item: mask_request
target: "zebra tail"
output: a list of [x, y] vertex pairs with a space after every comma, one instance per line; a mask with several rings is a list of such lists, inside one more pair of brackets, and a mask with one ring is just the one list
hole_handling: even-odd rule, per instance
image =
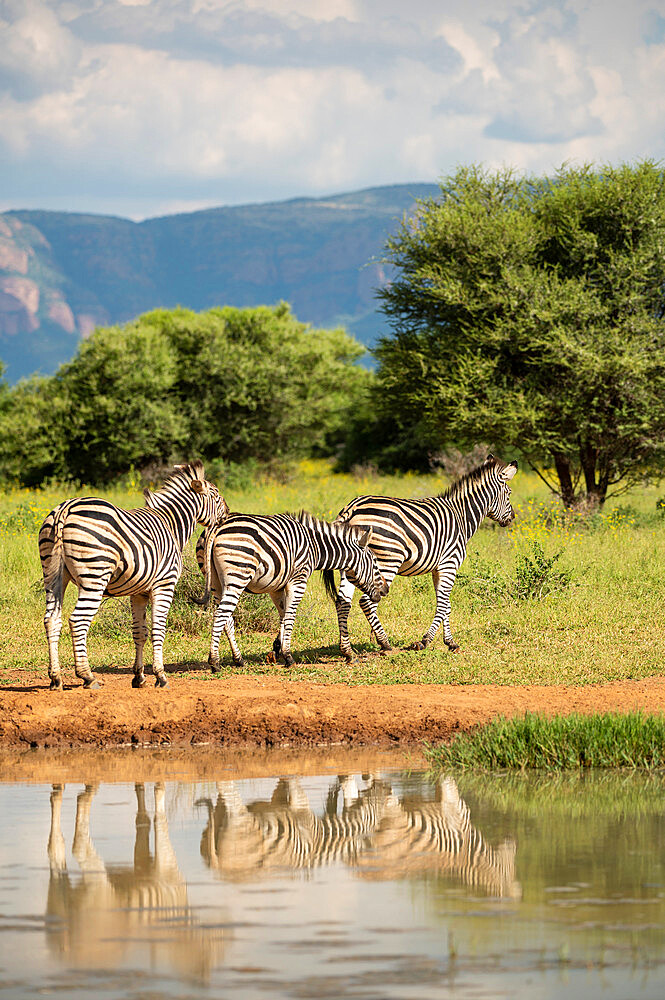
[[44, 586], [46, 591], [52, 592], [58, 596], [62, 596], [62, 583], [64, 559], [63, 532], [67, 514], [66, 503], [62, 503], [55, 511], [53, 529], [53, 544], [48, 563], [44, 568]]
[[204, 551], [203, 570], [205, 581], [203, 598], [199, 598], [193, 595], [191, 597], [192, 602], [206, 609], [211, 599], [211, 555], [217, 526], [206, 528], [204, 539]]
[[322, 577], [325, 589], [327, 595], [333, 603], [336, 603], [337, 597], [337, 587], [335, 583], [335, 574], [333, 570], [329, 569], [324, 569], [322, 572]]

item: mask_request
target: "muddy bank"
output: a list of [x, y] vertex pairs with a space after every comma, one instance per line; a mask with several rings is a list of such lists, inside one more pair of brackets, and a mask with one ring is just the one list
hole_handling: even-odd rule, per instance
[[469, 730], [499, 715], [512, 716], [538, 710], [547, 714], [596, 711], [665, 710], [665, 677], [582, 687], [544, 686], [507, 687], [503, 686], [391, 685], [352, 686], [293, 682], [277, 677], [234, 676], [214, 681], [172, 677], [168, 690], [155, 690], [150, 683], [138, 691], [131, 688], [128, 674], [105, 675], [103, 688], [92, 692], [73, 685], [60, 692], [50, 692], [47, 682], [15, 674], [0, 689], [0, 747], [83, 747], [152, 746], [273, 747], [368, 746], [388, 748], [416, 746], [424, 741], [445, 741], [458, 731]]

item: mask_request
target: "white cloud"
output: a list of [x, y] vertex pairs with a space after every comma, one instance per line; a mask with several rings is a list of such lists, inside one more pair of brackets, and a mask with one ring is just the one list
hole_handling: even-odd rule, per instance
[[526, 0], [449, 0], [444, 9], [434, 0], [266, 0], [69, 0], [65, 3], [8, 0], [0, 24], [0, 184], [6, 207], [24, 205], [92, 207], [138, 215], [180, 207], [324, 193], [375, 184], [434, 179], [471, 160], [546, 172], [566, 159], [622, 160], [665, 156], [665, 20], [661, 30], [648, 0], [628, 5], [618, 0]]

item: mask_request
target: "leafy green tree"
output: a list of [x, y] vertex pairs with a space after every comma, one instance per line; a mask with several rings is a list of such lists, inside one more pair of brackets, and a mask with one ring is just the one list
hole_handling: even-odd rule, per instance
[[187, 420], [179, 410], [175, 388], [178, 375], [178, 365], [170, 344], [161, 332], [139, 323], [100, 329], [88, 340], [83, 342], [73, 360], [62, 367], [54, 377], [55, 387], [66, 408], [66, 418], [63, 426], [65, 467], [69, 475], [84, 482], [106, 482], [132, 466], [141, 467], [151, 463], [169, 462], [177, 455], [181, 455], [187, 436]]
[[155, 310], [123, 326], [97, 330], [90, 339], [81, 344], [75, 357], [52, 377], [27, 380], [9, 391], [0, 380], [0, 463], [6, 476], [33, 485], [52, 475], [88, 483], [104, 483], [133, 467], [167, 464], [196, 456], [209, 461], [244, 462], [250, 459], [265, 463], [319, 453], [329, 454], [338, 448], [370, 373], [354, 364], [365, 348], [341, 330], [314, 330], [294, 318], [286, 304], [248, 309], [221, 308], [198, 314], [187, 309]]
[[21, 380], [15, 387], [0, 384], [0, 474], [3, 479], [34, 487], [50, 477], [62, 477], [65, 471], [63, 439], [61, 430], [66, 408], [63, 400], [54, 389], [53, 380], [47, 377], [36, 376]]
[[157, 310], [140, 318], [141, 327], [161, 331], [177, 360], [178, 375], [175, 389], [188, 429], [188, 442], [192, 452], [206, 458], [241, 462], [251, 458], [264, 461], [310, 455], [316, 451], [329, 453], [342, 436], [349, 413], [355, 406], [358, 395], [369, 377], [368, 372], [353, 363], [363, 355], [365, 348], [342, 330], [314, 330], [294, 317], [287, 303], [273, 307], [239, 308], [225, 307], [198, 314], [186, 309]]
[[493, 174], [478, 167], [465, 168], [441, 183], [441, 199], [421, 201], [415, 217], [405, 221], [387, 246], [387, 257], [397, 270], [394, 281], [379, 293], [394, 333], [378, 344], [378, 402], [384, 413], [436, 452], [450, 443], [465, 446], [489, 439], [499, 448], [518, 450], [542, 476], [553, 466], [559, 483], [551, 484], [569, 506], [582, 486], [588, 498], [602, 504], [612, 486], [619, 491], [662, 471], [665, 459], [665, 183], [661, 170], [649, 161], [636, 166], [561, 168], [553, 178], [533, 179], [506, 169]]

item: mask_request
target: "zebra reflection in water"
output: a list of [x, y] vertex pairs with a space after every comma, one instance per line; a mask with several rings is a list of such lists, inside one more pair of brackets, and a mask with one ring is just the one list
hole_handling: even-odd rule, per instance
[[[368, 787], [360, 791], [353, 776], [340, 776], [331, 786], [324, 815], [315, 815], [298, 778], [280, 779], [270, 800], [244, 803], [234, 781], [218, 783], [216, 804], [211, 799], [199, 800], [208, 808], [208, 821], [201, 838], [201, 854], [209, 867], [226, 879], [249, 879], [262, 872], [289, 869], [310, 869], [337, 862], [354, 867], [363, 877], [387, 879], [406, 873], [430, 870], [491, 896], [521, 898], [521, 887], [515, 876], [515, 843], [508, 839], [494, 849], [471, 822], [470, 812], [452, 778], [443, 777], [436, 783], [434, 801], [396, 796], [387, 782], [370, 777]], [[337, 809], [340, 792], [344, 796], [340, 813]]]
[[[190, 978], [205, 981], [221, 960], [226, 944], [223, 930], [202, 927], [190, 908], [186, 887], [170, 840], [165, 805], [164, 785], [154, 784], [154, 819], [152, 823], [147, 809], [144, 783], [135, 784], [136, 803], [136, 823], [133, 865], [107, 864], [96, 850], [90, 831], [90, 811], [98, 786], [87, 784], [77, 798], [72, 852], [80, 869], [80, 877], [72, 877], [67, 868], [65, 843], [61, 827], [63, 785], [53, 785], [50, 798], [51, 820], [48, 847], [50, 873], [47, 903], [47, 938], [49, 949], [73, 965], [91, 967], [112, 967], [134, 943], [148, 944], [152, 954], [162, 956], [169, 965]], [[154, 828], [154, 853], [150, 849], [151, 828]]]

